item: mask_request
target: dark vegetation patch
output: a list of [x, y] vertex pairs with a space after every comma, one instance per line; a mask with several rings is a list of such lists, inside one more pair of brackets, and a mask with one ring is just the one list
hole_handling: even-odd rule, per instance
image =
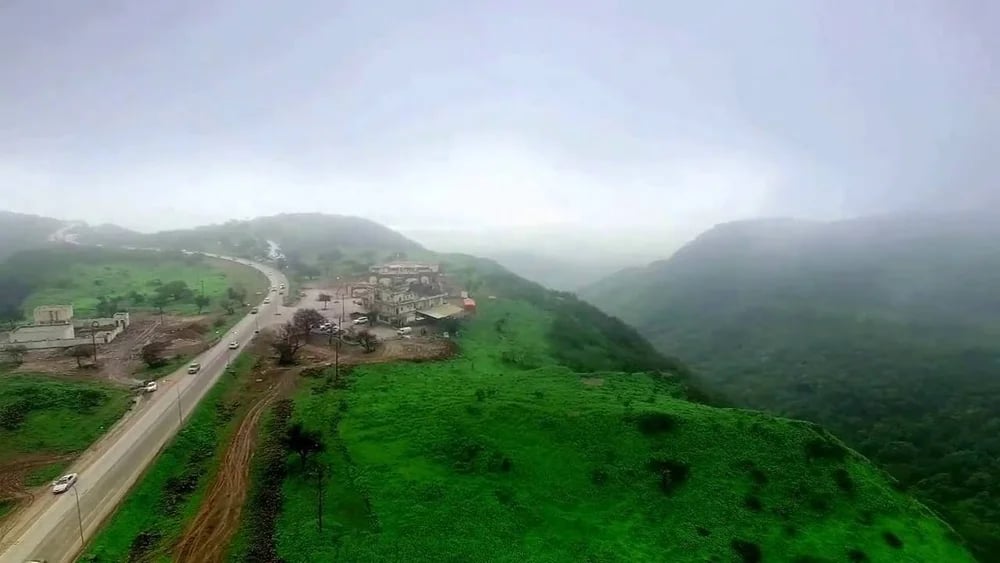
[[162, 532], [158, 530], [144, 530], [135, 537], [129, 547], [127, 562], [132, 563], [138, 563], [147, 561], [149, 557], [162, 538]]
[[732, 550], [739, 556], [741, 563], [760, 563], [762, 560], [762, 554], [760, 546], [755, 543], [739, 539], [733, 539], [730, 544]]
[[834, 470], [833, 477], [835, 483], [840, 490], [850, 494], [853, 494], [855, 490], [855, 484], [848, 471], [845, 468], [841, 467]]
[[889, 531], [885, 531], [887, 532], [883, 532], [882, 536], [887, 545], [896, 549], [901, 549], [903, 546], [903, 542], [897, 535]]
[[647, 467], [650, 471], [657, 475], [659, 482], [659, 488], [664, 494], [669, 495], [686, 482], [689, 476], [690, 470], [689, 465], [680, 461], [665, 459], [655, 459], [648, 462]]
[[703, 526], [698, 526], [697, 525], [696, 530], [699, 536], [703, 537], [707, 537], [711, 535], [711, 531], [707, 528]]
[[634, 415], [634, 420], [639, 431], [646, 435], [659, 435], [673, 430], [677, 424], [677, 418], [670, 414], [659, 412], [647, 412]]
[[746, 509], [758, 513], [763, 510], [763, 504], [760, 498], [754, 495], [750, 495], [745, 498], [743, 504]]
[[847, 551], [848, 559], [851, 563], [866, 563], [870, 560], [868, 556], [865, 552], [857, 548], [853, 548]]
[[293, 408], [292, 400], [280, 400], [271, 410], [271, 415], [265, 426], [262, 441], [256, 454], [258, 460], [252, 480], [253, 485], [244, 517], [244, 524], [247, 534], [246, 561], [263, 562], [279, 561], [275, 539], [276, 523], [282, 507], [282, 497], [281, 488], [287, 469], [287, 454], [282, 442]]
[[596, 468], [591, 473], [591, 479], [592, 483], [598, 486], [603, 486], [608, 482], [609, 478], [609, 474], [605, 469], [601, 468]]
[[804, 447], [806, 456], [810, 461], [824, 460], [831, 461], [840, 461], [844, 460], [847, 454], [847, 450], [842, 446], [829, 440], [821, 438], [814, 438], [805, 443]]

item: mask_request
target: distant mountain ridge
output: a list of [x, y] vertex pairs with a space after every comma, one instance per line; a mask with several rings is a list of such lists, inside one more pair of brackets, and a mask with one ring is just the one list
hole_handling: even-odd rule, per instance
[[578, 292], [583, 298], [632, 325], [662, 352], [679, 355], [692, 365], [703, 383], [738, 405], [819, 422], [886, 467], [903, 482], [934, 503], [978, 549], [981, 556], [1000, 553], [1000, 403], [1000, 221], [987, 212], [869, 217], [828, 223], [787, 219], [734, 222], [713, 227], [666, 260], [618, 273]]
[[92, 226], [79, 221], [71, 221], [0, 211], [0, 261], [15, 252], [60, 243], [77, 243], [116, 246], [151, 247], [176, 250], [184, 249], [220, 251], [249, 255], [267, 255], [270, 240], [287, 250], [309, 257], [334, 250], [347, 251], [419, 252], [425, 250], [419, 244], [392, 230], [370, 220], [351, 216], [310, 213], [283, 214], [185, 229], [141, 233], [110, 224]]

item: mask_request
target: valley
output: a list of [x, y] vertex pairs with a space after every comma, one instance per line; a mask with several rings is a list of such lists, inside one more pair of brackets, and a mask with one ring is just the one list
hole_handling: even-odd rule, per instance
[[[260, 328], [221, 371], [200, 402], [184, 405], [190, 416], [129, 490], [120, 490], [122, 502], [106, 519], [86, 521], [87, 542], [79, 561], [414, 560], [485, 557], [490, 560], [667, 560], [805, 561], [818, 551], [837, 561], [972, 561], [959, 534], [906, 492], [898, 480], [815, 424], [726, 407], [732, 399], [712, 385], [714, 373], [659, 352], [638, 331], [567, 292], [553, 291], [519, 277], [491, 261], [460, 254], [439, 254], [407, 245], [358, 247], [319, 252], [282, 240], [282, 256], [269, 258], [250, 251], [242, 259], [269, 260], [290, 276], [284, 303], [272, 303]], [[115, 296], [151, 286], [149, 280], [175, 276], [188, 287], [204, 285], [213, 298], [199, 317], [196, 304], [164, 305], [165, 318], [218, 318], [228, 327], [228, 295], [237, 270], [186, 274], [182, 268], [214, 267], [210, 259], [166, 252], [145, 266], [122, 266], [121, 251], [136, 259], [150, 252], [81, 246], [32, 250], [37, 256], [88, 257], [84, 278], [101, 279]], [[422, 269], [415, 256], [439, 265], [448, 293], [476, 296], [474, 312], [418, 326], [412, 335], [378, 323], [370, 329], [351, 322], [368, 313], [367, 293], [368, 271], [388, 271], [379, 257]], [[349, 326], [337, 337], [308, 330], [288, 341], [301, 316]], [[147, 303], [127, 298], [116, 302], [140, 319], [160, 316]], [[163, 378], [162, 416], [169, 417], [173, 376]], [[55, 294], [87, 308], [90, 291]], [[31, 353], [23, 365], [34, 369], [56, 359]], [[217, 247], [187, 238], [185, 251]], [[47, 377], [74, 370], [63, 361]], [[372, 346], [362, 345], [363, 332], [377, 333]], [[29, 254], [12, 259], [46, 264]], [[259, 324], [250, 313], [239, 326]], [[219, 341], [206, 332], [203, 347]]]

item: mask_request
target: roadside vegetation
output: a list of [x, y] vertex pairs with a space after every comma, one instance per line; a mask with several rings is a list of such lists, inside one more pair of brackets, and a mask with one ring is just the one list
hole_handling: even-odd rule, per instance
[[[239, 549], [273, 554], [285, 561], [742, 561], [815, 561], [815, 554], [840, 561], [972, 561], [954, 534], [926, 508], [894, 489], [888, 477], [815, 425], [690, 402], [683, 368], [669, 359], [639, 356], [642, 340], [608, 341], [599, 326], [556, 338], [553, 326], [573, 331], [573, 319], [559, 320], [573, 309], [585, 317], [587, 311], [556, 295], [548, 308], [503, 298], [482, 301], [475, 320], [460, 328], [461, 356], [447, 361], [358, 366], [336, 378], [330, 369], [302, 378], [289, 413], [274, 411], [265, 438], [265, 454], [256, 460], [253, 501], [248, 505]], [[643, 374], [603, 370], [610, 363], [649, 363]], [[587, 347], [605, 347], [613, 360], [600, 357]], [[280, 497], [270, 486], [282, 479]], [[293, 432], [309, 439], [292, 440]]]
[[54, 478], [71, 462], [74, 456], [84, 450], [112, 426], [130, 407], [131, 400], [128, 390], [106, 384], [34, 374], [9, 374], [0, 367], [0, 473], [4, 477], [0, 482], [0, 518], [15, 507], [20, 500], [30, 497], [29, 490]]
[[169, 252], [135, 251], [98, 248], [70, 247], [23, 252], [12, 256], [0, 266], [0, 316], [6, 321], [18, 321], [27, 317], [35, 306], [46, 304], [73, 304], [76, 317], [108, 316], [120, 310], [189, 315], [207, 313], [221, 313], [244, 309], [243, 303], [253, 301], [258, 291], [263, 293], [267, 287], [266, 277], [249, 267], [203, 256]]
[[256, 361], [251, 354], [243, 354], [237, 358], [209, 392], [188, 419], [184, 427], [155, 460], [146, 473], [129, 493], [118, 510], [91, 542], [80, 561], [89, 562], [152, 561], [171, 561], [170, 551], [187, 524], [197, 512], [207, 485], [217, 472], [224, 446], [235, 429], [246, 406], [241, 400], [252, 382], [249, 376]]

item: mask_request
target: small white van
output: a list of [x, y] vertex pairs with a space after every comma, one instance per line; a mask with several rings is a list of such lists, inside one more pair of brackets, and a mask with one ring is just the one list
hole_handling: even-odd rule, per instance
[[412, 327], [401, 327], [396, 331], [397, 335], [401, 336], [408, 335], [412, 333]]

